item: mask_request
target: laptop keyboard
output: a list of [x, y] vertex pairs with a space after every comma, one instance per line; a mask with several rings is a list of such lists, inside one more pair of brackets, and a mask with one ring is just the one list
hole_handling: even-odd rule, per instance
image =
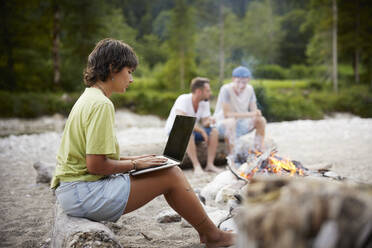
[[157, 156], [157, 158], [164, 158], [168, 160], [162, 164], [160, 165], [165, 165], [169, 164], [178, 163], [177, 161], [171, 159], [164, 156]]

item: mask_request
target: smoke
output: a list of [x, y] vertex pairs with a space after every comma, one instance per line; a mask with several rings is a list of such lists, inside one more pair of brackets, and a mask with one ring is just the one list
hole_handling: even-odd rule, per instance
[[245, 57], [241, 59], [241, 65], [246, 67], [250, 70], [252, 74], [252, 78], [250, 79], [254, 79], [254, 72], [257, 67], [258, 66], [260, 62], [253, 56], [247, 56], [249, 57]]

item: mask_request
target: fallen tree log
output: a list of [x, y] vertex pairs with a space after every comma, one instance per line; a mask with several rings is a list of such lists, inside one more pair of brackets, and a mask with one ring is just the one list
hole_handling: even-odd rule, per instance
[[321, 180], [299, 179], [292, 179], [276, 176], [254, 178], [248, 186], [244, 196], [244, 205], [234, 219], [238, 227], [238, 242], [237, 247], [254, 247], [258, 248], [279, 247], [310, 247], [319, 248], [323, 247], [334, 248], [346, 248], [350, 247], [361, 248], [372, 247], [372, 187], [364, 185], [352, 185]]
[[65, 214], [60, 206], [56, 202], [54, 212], [54, 223], [52, 231], [51, 244], [51, 248], [78, 248], [89, 247], [120, 248], [122, 247], [113, 233], [108, 227], [101, 223], [88, 220], [89, 219], [72, 217]]
[[[216, 155], [214, 162], [215, 165], [220, 166], [228, 164], [226, 158], [228, 154], [226, 143], [222, 141], [219, 141], [217, 148]], [[204, 166], [205, 168], [207, 161], [207, 150], [208, 148], [206, 143], [205, 142], [201, 142], [201, 143], [196, 144], [197, 152], [198, 159], [203, 168]], [[191, 161], [187, 154], [186, 152], [185, 155], [183, 162], [180, 166], [182, 169], [186, 169], [193, 168]]]
[[[235, 158], [242, 158], [243, 163], [247, 157], [247, 151], [255, 149], [253, 144], [254, 138], [254, 131], [241, 137], [237, 141], [235, 145], [236, 146], [235, 153]], [[223, 166], [227, 164], [228, 148], [226, 144], [223, 139], [220, 139], [217, 147], [216, 156], [214, 162], [215, 165], [219, 166]], [[206, 165], [207, 159], [207, 144], [204, 142], [196, 144], [198, 159], [203, 167]], [[271, 138], [267, 137], [265, 139], [265, 144], [263, 150], [264, 151], [273, 149], [276, 145], [274, 141]], [[193, 168], [190, 158], [188, 157], [186, 152], [185, 157], [180, 167], [184, 169], [189, 168]]]

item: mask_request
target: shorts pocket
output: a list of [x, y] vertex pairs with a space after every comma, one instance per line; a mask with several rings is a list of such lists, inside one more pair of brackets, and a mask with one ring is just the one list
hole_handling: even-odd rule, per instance
[[83, 209], [81, 207], [81, 201], [78, 194], [76, 185], [72, 185], [72, 186], [60, 189], [58, 192], [56, 189], [56, 195], [58, 202], [61, 206], [65, 213], [72, 216], [80, 217], [84, 217], [85, 214]]

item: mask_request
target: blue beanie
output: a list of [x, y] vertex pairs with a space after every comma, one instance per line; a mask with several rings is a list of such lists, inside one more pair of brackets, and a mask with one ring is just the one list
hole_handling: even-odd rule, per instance
[[251, 78], [251, 73], [248, 68], [242, 66], [238, 66], [240, 67], [235, 68], [232, 73], [233, 78], [234, 77], [245, 78]]

